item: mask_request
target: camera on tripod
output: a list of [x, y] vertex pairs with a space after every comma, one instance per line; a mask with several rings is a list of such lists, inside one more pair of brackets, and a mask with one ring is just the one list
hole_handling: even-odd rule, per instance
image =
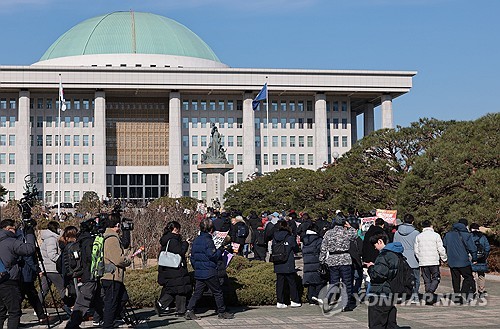
[[120, 229], [123, 231], [132, 231], [134, 228], [134, 224], [132, 220], [128, 218], [122, 217], [121, 214], [123, 211], [121, 207], [121, 203], [117, 200], [114, 205], [113, 209], [110, 216], [121, 219], [120, 220]]
[[36, 226], [36, 221], [32, 217], [32, 208], [37, 200], [38, 191], [32, 180], [32, 178], [28, 175], [25, 179], [26, 183], [25, 192], [23, 193], [24, 197], [20, 199], [18, 206], [21, 213], [21, 217], [24, 225], [32, 226]]

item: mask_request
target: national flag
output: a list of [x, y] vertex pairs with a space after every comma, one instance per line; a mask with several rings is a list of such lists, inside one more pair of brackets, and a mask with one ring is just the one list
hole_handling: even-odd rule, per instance
[[263, 100], [267, 99], [267, 83], [265, 83], [263, 87], [255, 98], [252, 102], [253, 110], [257, 110], [256, 109], [259, 105], [261, 100]]
[[59, 87], [59, 96], [60, 108], [63, 113], [66, 109], [66, 102], [64, 98], [64, 93], [62, 83], [60, 80]]

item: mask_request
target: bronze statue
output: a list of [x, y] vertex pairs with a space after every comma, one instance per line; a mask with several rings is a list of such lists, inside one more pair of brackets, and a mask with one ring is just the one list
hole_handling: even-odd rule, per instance
[[211, 140], [205, 152], [202, 151], [201, 160], [201, 164], [227, 164], [229, 163], [226, 158], [224, 149], [222, 145], [221, 136], [216, 125], [212, 121], [211, 126]]

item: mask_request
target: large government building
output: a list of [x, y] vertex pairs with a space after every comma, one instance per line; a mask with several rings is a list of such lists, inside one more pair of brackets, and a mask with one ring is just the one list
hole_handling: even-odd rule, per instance
[[[27, 66], [0, 66], [0, 182], [8, 191], [8, 199], [20, 199], [23, 195], [24, 178], [30, 174], [36, 177], [40, 195], [47, 204], [62, 202], [78, 202], [86, 191], [96, 191], [101, 198], [108, 196], [142, 201], [161, 196], [206, 198], [206, 176], [197, 170], [202, 152], [210, 142], [210, 123], [215, 123], [222, 136], [228, 160], [235, 168], [226, 174], [226, 187], [253, 175], [290, 167], [318, 168], [332, 160], [332, 155], [346, 153], [356, 141], [358, 129], [366, 135], [374, 130], [374, 109], [380, 107], [382, 128], [393, 128], [393, 99], [407, 93], [412, 86], [413, 71], [374, 71], [232, 68], [221, 62], [208, 45], [189, 29], [175, 21], [155, 14], [134, 12], [116, 12], [83, 21], [59, 37], [34, 64]], [[255, 111], [252, 107], [252, 101], [267, 81], [269, 97]], [[60, 78], [64, 89], [65, 111], [60, 112], [59, 95]], [[359, 114], [363, 119], [363, 127], [356, 127]]]

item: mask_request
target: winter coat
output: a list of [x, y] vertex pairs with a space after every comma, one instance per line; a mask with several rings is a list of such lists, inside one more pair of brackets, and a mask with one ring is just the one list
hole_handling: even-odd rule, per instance
[[249, 216], [247, 221], [249, 225], [254, 231], [259, 227], [263, 224], [262, 223], [261, 218], [255, 215], [254, 216], [250, 215], [252, 216]]
[[181, 264], [179, 268], [171, 268], [162, 266], [158, 266], [158, 284], [165, 287], [164, 288], [168, 294], [187, 294], [191, 292], [191, 283], [189, 274], [187, 269], [186, 254], [190, 245], [186, 241], [182, 241], [182, 237], [169, 231], [160, 238], [161, 251], [165, 251], [168, 243], [168, 252], [180, 255], [182, 259]]
[[[245, 241], [248, 236], [249, 232], [249, 229], [247, 225], [243, 221], [239, 221], [232, 225], [231, 224], [231, 229], [229, 233], [232, 242], [236, 242], [242, 246], [245, 244]], [[238, 231], [240, 227], [240, 226], [244, 226], [246, 229], [246, 235], [243, 237], [238, 237]]]
[[399, 258], [396, 253], [402, 254], [404, 249], [400, 242], [394, 242], [386, 245], [380, 252], [375, 260], [374, 265], [368, 268], [368, 272], [371, 284], [370, 293], [378, 295], [390, 295], [392, 292], [390, 285], [390, 281], [395, 278], [398, 266]]
[[80, 279], [82, 283], [91, 281], [91, 275], [90, 271], [92, 260], [92, 253], [94, 238], [88, 231], [82, 231], [77, 240], [80, 245], [81, 256], [82, 268], [82, 275]]
[[231, 228], [231, 222], [230, 218], [226, 217], [219, 217], [214, 220], [213, 219], [214, 229], [215, 231], [226, 232], [228, 232]]
[[349, 253], [351, 257], [352, 261], [352, 264], [357, 268], [361, 268], [363, 267], [362, 256], [362, 251], [363, 241], [361, 237], [356, 232], [356, 236], [354, 240], [351, 240], [349, 248]]
[[404, 249], [403, 254], [406, 258], [407, 262], [412, 269], [416, 269], [419, 268], [419, 263], [416, 258], [414, 248], [416, 238], [420, 232], [411, 224], [405, 223], [400, 225], [399, 224], [397, 231], [394, 236], [394, 242], [401, 242]]
[[299, 235], [301, 241], [303, 242], [303, 239], [306, 234], [306, 232], [309, 228], [312, 222], [309, 218], [308, 220], [303, 221], [298, 227], [297, 231], [297, 235]]
[[[35, 282], [41, 271], [36, 255], [36, 254], [26, 256], [22, 256], [22, 261], [19, 265], [21, 266], [21, 282], [31, 282], [31, 283]], [[22, 230], [18, 230], [16, 233], [16, 238], [24, 243], [25, 239], [24, 234]]]
[[125, 273], [127, 267], [131, 265], [131, 259], [127, 256], [125, 251], [122, 245], [118, 234], [112, 228], [107, 228], [104, 234], [104, 261], [105, 265], [112, 264], [116, 267], [112, 273], [105, 273], [102, 278], [102, 280], [111, 280], [121, 282], [123, 282]]
[[203, 280], [218, 276], [217, 269], [217, 262], [221, 259], [222, 252], [220, 249], [216, 249], [213, 240], [212, 235], [206, 232], [201, 232], [199, 236], [193, 241], [190, 260], [194, 270], [194, 275], [195, 279]]
[[303, 271], [303, 276], [302, 281], [304, 285], [312, 284], [314, 285], [322, 283], [322, 281], [318, 271], [320, 262], [319, 261], [319, 257], [321, 249], [321, 244], [323, 239], [318, 234], [308, 231], [308, 233], [304, 236], [304, 240], [302, 249], [303, 263], [304, 264]]
[[374, 225], [371, 225], [365, 235], [363, 242], [362, 254], [363, 262], [366, 263], [374, 262], [379, 253], [379, 251], [375, 248], [373, 244], [370, 243], [370, 239], [371, 237], [380, 233], [385, 233], [385, 231], [382, 227]]
[[325, 233], [322, 243], [321, 248], [320, 259], [319, 257], [320, 262], [325, 262], [329, 266], [352, 265], [352, 260], [349, 251], [350, 244], [356, 237], [356, 231], [353, 227], [346, 229], [342, 226], [336, 225]]
[[487, 259], [489, 255], [490, 251], [490, 245], [486, 236], [482, 233], [478, 231], [473, 231], [472, 234], [473, 240], [477, 247], [477, 244], [481, 244], [485, 252], [486, 257], [483, 259], [478, 259], [478, 262], [475, 264], [471, 264], [472, 268], [472, 271], [477, 272], [487, 272], [489, 269], [487, 263]]
[[416, 237], [414, 246], [415, 256], [416, 256], [420, 266], [434, 266], [440, 264], [439, 260], [441, 259], [443, 262], [447, 261], [446, 251], [443, 245], [442, 239], [438, 233], [434, 232], [433, 228], [427, 227]]
[[458, 268], [470, 266], [469, 253], [471, 256], [474, 263], [477, 259], [477, 248], [474, 243], [472, 235], [464, 224], [460, 223], [456, 223], [452, 225], [452, 230], [446, 233], [443, 240], [443, 244], [447, 252], [448, 258], [448, 265], [452, 268]]
[[272, 242], [273, 245], [283, 240], [285, 244], [285, 249], [288, 254], [288, 260], [284, 263], [274, 264], [274, 272], [278, 274], [288, 274], [296, 272], [295, 265], [294, 253], [298, 252], [299, 250], [296, 240], [288, 231], [283, 230], [275, 231]]
[[19, 266], [19, 257], [33, 255], [35, 252], [35, 238], [33, 234], [26, 235], [26, 242], [17, 239], [16, 234], [12, 232], [2, 229], [0, 229], [0, 258], [6, 268], [9, 272], [10, 276], [10, 280], [19, 280], [21, 276], [21, 270]]
[[40, 246], [40, 249], [43, 260], [43, 264], [46, 272], [51, 273], [57, 273], [56, 262], [59, 257], [61, 253], [58, 240], [60, 235], [52, 231], [47, 229], [41, 230], [41, 236], [42, 242]]

